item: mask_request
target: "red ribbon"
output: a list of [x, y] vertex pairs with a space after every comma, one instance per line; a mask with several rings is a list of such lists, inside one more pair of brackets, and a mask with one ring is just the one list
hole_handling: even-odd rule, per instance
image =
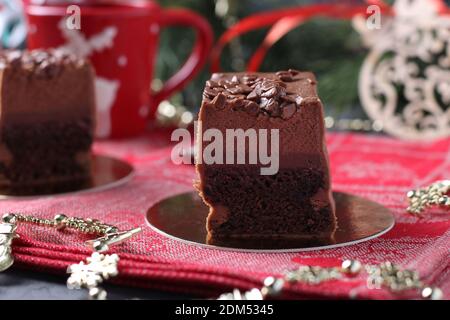
[[[257, 71], [264, 59], [268, 51], [276, 42], [293, 29], [312, 18], [319, 17], [326, 17], [332, 19], [343, 19], [347, 20], [359, 15], [367, 17], [370, 13], [367, 12], [368, 5], [378, 5], [382, 14], [390, 15], [394, 14], [393, 8], [387, 4], [382, 0], [366, 0], [367, 5], [343, 4], [345, 3], [322, 4], [312, 5], [283, 9], [260, 13], [247, 17], [243, 19], [228, 29], [219, 39], [212, 51], [211, 58], [211, 72], [220, 72], [220, 60], [221, 54], [225, 46], [233, 39], [250, 31], [271, 26], [262, 43], [250, 59], [247, 65], [247, 71]], [[450, 11], [443, 0], [431, 0], [438, 8], [440, 14], [450, 14]]]

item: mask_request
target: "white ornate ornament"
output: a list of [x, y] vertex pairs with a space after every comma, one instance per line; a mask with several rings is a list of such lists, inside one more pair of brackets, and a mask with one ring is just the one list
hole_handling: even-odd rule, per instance
[[425, 140], [450, 136], [450, 16], [440, 15], [439, 11], [443, 6], [443, 2], [438, 0], [395, 0], [393, 17], [383, 17], [381, 30], [368, 30], [363, 17], [354, 18], [354, 26], [362, 36], [365, 43], [371, 50], [365, 60], [360, 73], [359, 86], [359, 93], [362, 104], [368, 114], [373, 120], [381, 122], [385, 131], [395, 136], [406, 139]]

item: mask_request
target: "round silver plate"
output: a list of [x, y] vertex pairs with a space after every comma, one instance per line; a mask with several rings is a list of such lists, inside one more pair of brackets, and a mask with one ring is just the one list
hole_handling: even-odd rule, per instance
[[33, 189], [23, 190], [12, 189], [7, 187], [0, 188], [0, 199], [17, 199], [32, 198], [46, 196], [77, 194], [87, 192], [101, 191], [119, 186], [129, 181], [133, 175], [134, 170], [132, 166], [126, 162], [111, 157], [100, 155], [93, 155], [92, 159], [91, 172], [90, 178], [75, 184], [66, 185], [63, 187], [52, 187], [49, 190], [49, 186], [33, 187]]
[[395, 220], [389, 209], [375, 202], [349, 194], [338, 192], [333, 193], [336, 204], [336, 213], [338, 224], [333, 240], [327, 242], [301, 241], [295, 240], [283, 241], [270, 239], [253, 241], [245, 240], [233, 241], [212, 245], [207, 243], [206, 218], [208, 214], [208, 209], [196, 192], [189, 192], [167, 198], [157, 203], [148, 210], [146, 217], [148, 223], [153, 230], [170, 238], [189, 244], [214, 249], [253, 252], [295, 252], [328, 249], [351, 245], [372, 239], [380, 236], [387, 232], [394, 226]]

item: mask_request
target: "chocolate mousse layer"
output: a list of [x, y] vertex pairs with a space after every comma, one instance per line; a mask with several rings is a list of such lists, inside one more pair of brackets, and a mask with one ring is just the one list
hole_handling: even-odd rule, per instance
[[90, 176], [91, 152], [95, 120], [94, 71], [88, 62], [73, 55], [60, 50], [37, 50], [35, 51], [12, 51], [0, 53], [0, 188], [18, 193], [30, 194], [43, 190], [50, 192], [63, 189], [70, 189], [81, 183], [85, 183]]
[[[196, 166], [199, 178], [196, 185], [204, 201], [211, 209], [207, 220], [208, 242], [212, 244], [222, 243], [228, 239], [280, 239], [327, 240], [332, 239], [336, 226], [330, 180], [328, 155], [326, 147], [323, 108], [316, 90], [316, 80], [312, 73], [289, 70], [275, 73], [234, 73], [214, 74], [207, 83], [203, 95], [203, 101], [199, 115], [198, 141], [201, 141], [199, 157], [211, 142], [200, 137], [210, 129], [219, 130], [226, 141], [227, 130], [242, 129], [245, 133], [249, 129], [253, 129], [257, 132], [275, 130], [279, 131], [279, 169], [275, 174], [265, 175], [261, 174], [261, 168], [268, 166], [262, 163], [250, 163], [249, 159], [259, 151], [249, 147], [248, 139], [244, 146], [244, 150], [233, 149], [235, 153], [244, 152], [247, 162], [243, 164], [233, 163], [212, 163], [198, 158]], [[222, 153], [226, 154], [228, 145], [224, 143]]]

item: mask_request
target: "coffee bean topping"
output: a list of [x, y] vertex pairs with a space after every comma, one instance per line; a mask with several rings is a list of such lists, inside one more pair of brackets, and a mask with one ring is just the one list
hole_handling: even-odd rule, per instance
[[297, 81], [301, 79], [299, 76], [300, 72], [296, 70], [290, 69], [287, 71], [280, 71], [275, 74], [279, 77], [279, 79], [285, 82], [290, 82]]
[[248, 100], [254, 101], [258, 101], [260, 98], [260, 97], [254, 89], [247, 97]]
[[258, 114], [260, 110], [259, 106], [256, 102], [247, 100], [245, 104], [245, 105], [244, 109], [251, 115], [258, 115]]
[[215, 107], [219, 109], [223, 109], [225, 107], [226, 101], [226, 96], [224, 94], [220, 93], [212, 100], [212, 103]]
[[58, 49], [50, 49], [48, 50], [18, 51], [20, 50], [6, 51], [0, 53], [0, 67], [5, 68], [20, 69], [29, 72], [30, 75], [34, 75], [39, 78], [54, 78], [61, 72], [63, 68], [69, 66], [77, 68], [86, 64], [85, 60], [81, 59], [70, 53], [64, 50]]
[[281, 116], [282, 118], [286, 120], [292, 117], [295, 113], [297, 108], [295, 103], [288, 103], [284, 102], [281, 106], [281, 111], [282, 109]]
[[302, 101], [302, 97], [295, 93], [287, 90], [287, 82], [303, 80], [307, 78], [301, 78], [299, 71], [291, 69], [287, 71], [281, 71], [276, 73], [276, 78], [267, 78], [257, 74], [245, 74], [241, 76], [234, 75], [231, 79], [210, 80], [206, 82], [206, 86], [203, 94], [204, 100], [209, 101], [215, 108], [222, 109], [228, 104], [234, 111], [244, 111], [254, 116], [261, 114], [265, 114], [275, 118], [289, 119], [295, 114]]

